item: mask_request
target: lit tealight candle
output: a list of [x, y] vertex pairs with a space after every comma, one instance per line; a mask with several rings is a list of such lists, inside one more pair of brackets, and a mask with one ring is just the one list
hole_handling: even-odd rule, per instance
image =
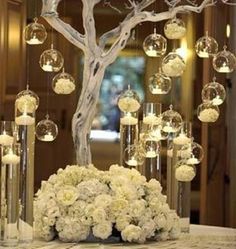
[[154, 88], [153, 88], [151, 92], [153, 93], [151, 94], [163, 94], [164, 92], [163, 93], [162, 89], [157, 86]]
[[35, 118], [34, 118], [30, 116], [25, 113], [24, 113], [21, 115], [16, 117], [15, 119], [15, 123], [18, 125], [33, 125], [35, 122]]
[[44, 137], [43, 141], [49, 142], [54, 140], [54, 138], [52, 134], [51, 133], [50, 131], [48, 134], [44, 135]]
[[0, 144], [6, 146], [11, 145], [13, 142], [13, 137], [5, 133], [7, 132], [3, 131], [3, 134], [0, 135]]
[[152, 113], [148, 113], [147, 116], [146, 115], [143, 119], [143, 123], [149, 125], [159, 124], [160, 122], [160, 118], [157, 117], [156, 114]]
[[196, 158], [194, 156], [192, 157], [187, 160], [187, 164], [191, 165], [198, 164], [201, 162]]
[[31, 45], [36, 45], [41, 44], [41, 43], [38, 38], [36, 38], [35, 36], [28, 41], [26, 42]]
[[158, 155], [157, 154], [155, 151], [151, 150], [149, 151], [147, 151], [146, 156], [146, 158], [154, 158]]
[[180, 133], [178, 136], [173, 139], [173, 142], [178, 145], [183, 145], [188, 143], [192, 140], [183, 133]]
[[167, 133], [171, 133], [176, 132], [176, 129], [169, 125], [171, 124], [167, 123], [163, 128], [162, 130]]
[[120, 119], [120, 123], [123, 125], [136, 125], [138, 123], [138, 119], [132, 116], [131, 113], [127, 113], [125, 116]]
[[223, 64], [219, 69], [218, 71], [221, 73], [230, 73], [231, 71], [229, 67], [229, 66], [226, 65], [226, 63], [223, 63]]
[[223, 101], [218, 94], [213, 100], [212, 98], [212, 104], [215, 105], [220, 105], [224, 102]]
[[49, 62], [46, 63], [46, 64], [42, 66], [42, 69], [45, 71], [50, 72], [54, 71], [53, 70], [52, 64], [51, 66]]
[[127, 164], [128, 165], [133, 167], [137, 167], [138, 165], [137, 160], [136, 160], [133, 158], [132, 158], [126, 162]]
[[151, 57], [156, 57], [157, 55], [156, 49], [155, 51], [151, 45], [148, 50], [146, 52], [147, 55]]
[[209, 53], [205, 51], [202, 51], [198, 53], [198, 56], [202, 58], [209, 58]]
[[14, 153], [10, 150], [8, 154], [4, 155], [2, 158], [2, 163], [5, 164], [12, 164], [14, 165], [19, 164], [20, 160], [20, 157], [15, 154], [12, 154]]

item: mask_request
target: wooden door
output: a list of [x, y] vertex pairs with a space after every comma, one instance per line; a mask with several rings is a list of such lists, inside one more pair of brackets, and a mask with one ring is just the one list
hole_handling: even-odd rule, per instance
[[14, 120], [14, 103], [15, 95], [19, 92], [23, 85], [25, 81], [25, 45], [23, 41], [23, 31], [25, 23], [26, 17], [25, 19], [26, 14], [25, 1], [23, 0], [1, 0], [0, 17], [0, 82], [0, 111], [2, 119], [9, 120]]

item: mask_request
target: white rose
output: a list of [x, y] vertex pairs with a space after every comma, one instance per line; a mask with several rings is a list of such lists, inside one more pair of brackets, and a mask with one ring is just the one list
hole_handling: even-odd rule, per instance
[[111, 204], [110, 208], [111, 214], [112, 215], [116, 217], [119, 216], [119, 215], [127, 212], [128, 205], [128, 201], [124, 199], [118, 198], [119, 199], [114, 199]]
[[112, 200], [112, 197], [110, 195], [106, 194], [102, 194], [96, 197], [94, 202], [95, 206], [100, 207], [106, 208], [107, 207], [111, 204]]
[[146, 201], [144, 200], [136, 200], [132, 202], [129, 209], [129, 213], [132, 217], [136, 218], [140, 218], [143, 214], [144, 216], [146, 205]]
[[131, 218], [131, 216], [129, 215], [120, 215], [122, 216], [118, 216], [116, 220], [116, 227], [118, 231], [121, 231], [125, 229], [125, 227], [126, 227], [130, 224]]
[[102, 223], [106, 220], [107, 216], [107, 215], [104, 209], [102, 208], [97, 208], [93, 211], [92, 215], [93, 221], [96, 223]]
[[94, 226], [92, 230], [95, 237], [103, 239], [107, 239], [112, 233], [112, 223], [107, 221], [105, 221], [99, 224]]
[[154, 221], [158, 228], [161, 229], [166, 227], [167, 225], [167, 219], [165, 215], [161, 213], [162, 214], [157, 215], [159, 216], [154, 217]]
[[132, 225], [128, 225], [121, 233], [122, 239], [125, 241], [133, 242], [137, 242], [139, 239], [141, 235], [142, 229], [138, 226]]
[[73, 204], [76, 200], [78, 197], [77, 189], [74, 187], [70, 186], [66, 186], [66, 187], [61, 189], [57, 194], [57, 196], [56, 196], [59, 203], [64, 206], [68, 206]]

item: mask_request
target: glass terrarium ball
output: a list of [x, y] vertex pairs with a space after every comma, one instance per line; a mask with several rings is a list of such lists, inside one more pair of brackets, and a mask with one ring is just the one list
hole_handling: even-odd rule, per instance
[[147, 140], [145, 143], [145, 153], [146, 151], [145, 156], [147, 158], [154, 158], [158, 156], [159, 152], [159, 143], [156, 141], [151, 140]]
[[166, 94], [170, 91], [171, 87], [171, 77], [170, 79], [167, 75], [166, 77], [162, 72], [160, 72], [153, 75], [149, 78], [149, 89], [152, 94]]
[[145, 52], [147, 56], [154, 57], [159, 57], [165, 54], [167, 49], [167, 42], [165, 38], [161, 35], [156, 33], [155, 29], [154, 32], [154, 33], [146, 37], [143, 43], [143, 47], [144, 51]]
[[129, 88], [120, 95], [118, 99], [118, 106], [121, 111], [126, 112], [134, 112], [138, 111], [141, 106], [141, 102], [139, 97], [138, 94], [129, 87]]
[[56, 124], [51, 120], [50, 120], [48, 115], [47, 114], [46, 119], [42, 120], [36, 125], [36, 129], [35, 133], [38, 140], [46, 142], [50, 142], [55, 140], [58, 134], [58, 128]]
[[201, 92], [202, 97], [202, 101], [205, 102], [210, 102], [214, 105], [221, 105], [224, 101], [226, 97], [226, 92], [224, 86], [217, 82], [213, 78], [213, 82], [211, 82], [205, 85], [203, 89], [202, 90], [202, 94]]
[[54, 49], [52, 45], [51, 49], [47, 50], [46, 50], [41, 54], [39, 63], [41, 68], [45, 71], [48, 72], [57, 72], [61, 70], [64, 64], [64, 59], [62, 55], [59, 51]]
[[197, 55], [202, 58], [209, 58], [211, 56], [215, 56], [217, 54], [218, 50], [218, 44], [216, 40], [212, 37], [208, 36], [208, 32], [206, 32], [206, 35], [198, 39], [196, 43], [195, 48]]
[[162, 118], [162, 130], [167, 133], [173, 133], [177, 132], [181, 129], [182, 125], [182, 118], [180, 114], [172, 109], [172, 106], [170, 106], [170, 109], [164, 112], [163, 111]]
[[47, 37], [47, 33], [45, 28], [44, 25], [41, 24], [37, 22], [38, 20], [39, 19], [35, 18], [33, 23], [28, 24], [25, 29], [24, 32], [24, 37], [27, 44], [32, 45], [36, 45], [44, 43]]
[[229, 73], [233, 72], [236, 66], [236, 58], [232, 52], [228, 51], [226, 46], [224, 46], [224, 49], [216, 54], [214, 58], [213, 59], [213, 66], [216, 71], [220, 73]]
[[129, 146], [124, 150], [124, 160], [127, 165], [131, 167], [137, 167], [138, 165], [142, 165], [145, 159], [145, 155], [146, 155], [144, 148], [143, 148], [139, 145], [134, 145], [136, 144]]
[[68, 73], [65, 72], [63, 68], [63, 72], [58, 74], [53, 78], [52, 83], [52, 87], [55, 93], [60, 94], [68, 94], [72, 93], [75, 89], [75, 81], [73, 77]]
[[181, 159], [183, 160], [189, 165], [199, 164], [202, 160], [204, 156], [204, 152], [202, 147], [201, 145], [197, 143], [192, 141], [193, 142], [191, 142], [187, 144], [182, 146], [179, 154]]
[[185, 182], [189, 182], [193, 180], [196, 175], [196, 169], [194, 165], [190, 165], [188, 164], [184, 161], [179, 161], [175, 166], [175, 177], [177, 181]]
[[220, 113], [220, 111], [217, 105], [214, 105], [210, 102], [205, 102], [198, 106], [197, 110], [197, 114], [198, 118], [201, 122], [216, 122], [219, 117]]
[[163, 58], [162, 65], [162, 71], [166, 76], [173, 77], [177, 77], [182, 75], [186, 67], [186, 65], [184, 59], [179, 55], [175, 52], [170, 52], [168, 55]]
[[16, 97], [16, 101], [15, 103], [16, 107], [19, 111], [23, 113], [23, 112], [32, 113], [38, 108], [39, 104], [39, 99], [38, 95], [34, 92], [30, 90], [29, 89], [27, 85], [27, 89], [22, 91], [18, 93]]
[[164, 30], [165, 36], [169, 39], [179, 39], [186, 35], [186, 29], [185, 24], [181, 19], [177, 18], [174, 18], [169, 20], [165, 23]]

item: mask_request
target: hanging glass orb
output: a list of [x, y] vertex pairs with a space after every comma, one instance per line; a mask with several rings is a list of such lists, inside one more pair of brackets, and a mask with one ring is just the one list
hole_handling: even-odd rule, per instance
[[165, 54], [167, 49], [167, 42], [165, 38], [161, 35], [156, 33], [156, 29], [154, 29], [154, 33], [146, 37], [143, 43], [143, 47], [144, 51], [145, 52], [147, 56], [154, 57], [159, 57]]
[[61, 70], [64, 64], [64, 59], [61, 53], [57, 50], [53, 48], [53, 44], [52, 43], [51, 48], [52, 49], [46, 50], [41, 54], [39, 63], [41, 68], [45, 71], [48, 72], [57, 72]]
[[149, 89], [152, 94], [166, 94], [170, 91], [171, 87], [171, 78], [168, 77], [164, 75], [161, 71], [161, 69], [159, 69], [159, 72], [153, 75], [149, 78]]
[[197, 114], [198, 118], [201, 122], [216, 122], [219, 117], [220, 113], [220, 111], [217, 105], [214, 105], [210, 102], [205, 102], [198, 106], [197, 110]]
[[181, 147], [179, 155], [182, 160], [183, 160], [189, 165], [199, 164], [202, 160], [204, 156], [204, 152], [202, 146], [199, 144], [195, 142], [194, 143], [192, 138], [192, 141], [189, 143]]
[[137, 143], [137, 144], [132, 145], [127, 147], [124, 151], [124, 160], [127, 165], [131, 167], [137, 167], [138, 165], [142, 165], [144, 163], [145, 157], [146, 154], [144, 149], [142, 145]]
[[198, 39], [196, 43], [195, 48], [197, 55], [201, 58], [209, 58], [211, 56], [215, 56], [217, 54], [218, 50], [218, 44], [216, 40], [212, 37], [208, 36], [208, 32], [206, 32], [206, 35]]
[[62, 73], [57, 74], [53, 79], [52, 81], [52, 85], [53, 91], [57, 94], [68, 94], [72, 93], [75, 89], [75, 81], [73, 77], [70, 74], [66, 73], [65, 74], [64, 67]]
[[156, 141], [151, 140], [147, 140], [145, 143], [145, 157], [148, 158], [154, 158], [158, 156], [159, 152], [159, 143]]
[[162, 130], [167, 133], [173, 133], [177, 132], [181, 129], [182, 123], [182, 119], [181, 115], [177, 112], [173, 110], [173, 106], [171, 105], [169, 110], [163, 112], [162, 117]]
[[47, 37], [47, 33], [45, 28], [43, 24], [38, 23], [38, 18], [34, 18], [34, 22], [31, 23], [26, 26], [24, 32], [24, 37], [27, 44], [32, 45], [38, 45], [44, 43]]
[[226, 97], [226, 92], [224, 86], [217, 82], [216, 83], [216, 78], [213, 78], [213, 82], [207, 83], [209, 84], [204, 85], [204, 87], [202, 90], [202, 94], [201, 92], [202, 97], [202, 101], [205, 102], [210, 102], [214, 105], [221, 105], [224, 101]]
[[23, 113], [23, 112], [32, 113], [36, 111], [39, 105], [39, 99], [38, 95], [34, 92], [30, 90], [29, 91], [29, 87], [27, 84], [27, 89], [22, 91], [17, 94], [15, 104], [18, 110]]
[[194, 165], [190, 165], [184, 161], [179, 161], [175, 166], [175, 177], [177, 181], [185, 182], [189, 182], [193, 180], [196, 175], [196, 167]]
[[177, 77], [182, 75], [186, 67], [186, 65], [183, 58], [175, 52], [170, 52], [168, 55], [163, 58], [162, 65], [162, 71], [166, 76], [173, 77]]
[[220, 73], [229, 73], [233, 72], [236, 66], [236, 58], [234, 55], [234, 54], [227, 50], [227, 46], [224, 46], [222, 51], [218, 52], [213, 59], [213, 66], [216, 71]]
[[164, 30], [165, 36], [169, 39], [180, 39], [185, 36], [186, 32], [186, 30], [185, 23], [180, 19], [175, 17], [175, 18], [169, 20], [165, 23]]
[[163, 125], [153, 125], [151, 131], [150, 129], [150, 134], [151, 140], [155, 141], [166, 140], [168, 136], [168, 133], [164, 132], [163, 133], [162, 126]]
[[121, 94], [118, 99], [118, 106], [121, 111], [126, 112], [134, 112], [138, 111], [141, 106], [141, 102], [139, 97], [137, 93], [129, 88], [131, 87], [129, 86], [128, 85], [128, 89]]
[[50, 142], [55, 140], [58, 134], [58, 128], [56, 124], [51, 120], [49, 119], [49, 115], [46, 115], [46, 119], [42, 120], [36, 125], [36, 129], [35, 133], [38, 140], [46, 142]]

